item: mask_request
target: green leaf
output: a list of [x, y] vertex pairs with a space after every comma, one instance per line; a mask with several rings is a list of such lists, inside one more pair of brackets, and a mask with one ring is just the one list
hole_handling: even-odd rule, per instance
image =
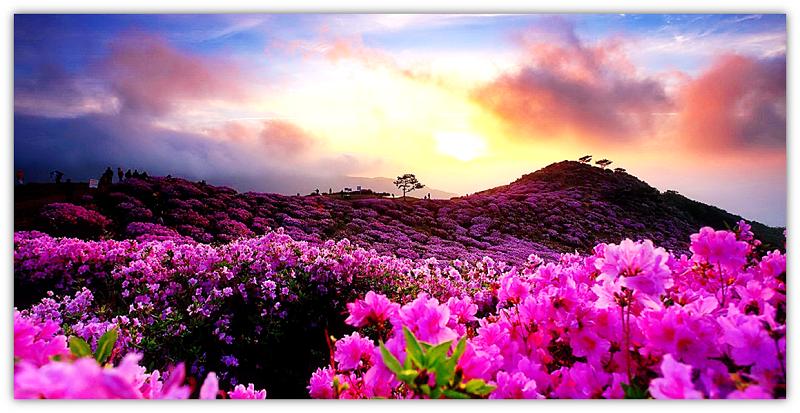
[[425, 357], [428, 365], [425, 367], [431, 368], [435, 368], [436, 365], [446, 357], [448, 351], [452, 344], [452, 341], [447, 341], [429, 349], [426, 354]]
[[416, 370], [410, 369], [405, 369], [396, 374], [398, 379], [404, 382], [409, 384], [413, 383], [416, 378], [419, 374]]
[[80, 358], [81, 357], [91, 356], [92, 354], [91, 348], [87, 342], [81, 338], [76, 336], [72, 336], [69, 340], [69, 348], [71, 353], [75, 356]]
[[458, 391], [450, 389], [445, 389], [443, 392], [444, 396], [451, 399], [468, 399], [471, 398], [467, 395]]
[[106, 362], [110, 356], [113, 350], [115, 344], [118, 338], [118, 332], [116, 326], [104, 333], [98, 341], [97, 348], [95, 352], [95, 358], [98, 362], [102, 364]]
[[465, 390], [467, 393], [474, 394], [480, 396], [485, 396], [492, 392], [496, 386], [488, 385], [481, 379], [474, 379], [465, 384]]
[[446, 385], [451, 382], [454, 378], [455, 368], [455, 363], [453, 362], [445, 361], [437, 364], [434, 368], [436, 376], [436, 385], [441, 387]]
[[406, 327], [404, 327], [403, 330], [406, 342], [406, 351], [407, 355], [416, 365], [421, 366], [425, 366], [425, 355], [419, 343], [410, 330]]
[[459, 341], [453, 354], [451, 358], [457, 361], [463, 354], [465, 350], [466, 346], [466, 336], [459, 340]]
[[387, 349], [382, 341], [379, 344], [382, 357], [384, 364], [393, 372], [398, 376], [403, 369], [403, 367], [394, 355]]
[[629, 385], [625, 383], [621, 383], [621, 387], [623, 388], [624, 394], [624, 399], [645, 399], [649, 398], [649, 389], [641, 387], [635, 384]]
[[481, 379], [473, 379], [466, 383], [465, 388], [466, 391], [472, 393], [481, 388], [485, 385], [485, 382]]
[[430, 396], [431, 392], [431, 390], [430, 386], [426, 384], [423, 384], [419, 386], [425, 396]]

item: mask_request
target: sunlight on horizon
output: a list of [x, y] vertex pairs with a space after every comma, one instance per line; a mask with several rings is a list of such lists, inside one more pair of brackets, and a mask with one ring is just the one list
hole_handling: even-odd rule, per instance
[[437, 150], [441, 153], [455, 158], [462, 161], [470, 161], [484, 155], [487, 149], [486, 138], [469, 132], [438, 132], [433, 135], [437, 143]]

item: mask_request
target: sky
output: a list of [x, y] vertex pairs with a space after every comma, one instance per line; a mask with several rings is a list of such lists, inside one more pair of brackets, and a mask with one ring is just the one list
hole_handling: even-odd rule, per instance
[[659, 15], [655, 14], [483, 15], [275, 14], [155, 15], [14, 15], [14, 168], [24, 170], [27, 181], [47, 180], [49, 172], [58, 168], [75, 181], [99, 175], [106, 166], [146, 170], [151, 174], [179, 176], [249, 190], [293, 194], [336, 185], [346, 177], [393, 177], [412, 172], [428, 187], [461, 195], [501, 185], [554, 162], [588, 155], [607, 159], [661, 190], [675, 190], [691, 198], [770, 225], [785, 226], [787, 189], [786, 156], [786, 19], [784, 15]]

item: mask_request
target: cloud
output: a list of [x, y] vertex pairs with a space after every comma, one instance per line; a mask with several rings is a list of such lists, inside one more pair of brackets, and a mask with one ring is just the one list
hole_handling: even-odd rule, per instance
[[516, 70], [502, 75], [490, 82], [477, 88], [473, 93], [473, 99], [508, 124], [512, 131], [522, 135], [543, 138], [570, 135], [585, 139], [628, 140], [651, 132], [661, 113], [670, 110], [671, 102], [660, 80], [639, 74], [624, 52], [624, 39], [612, 38], [589, 44], [578, 38], [571, 23], [563, 20], [554, 20], [544, 28], [534, 28], [517, 37], [524, 52], [522, 65]]
[[298, 54], [307, 59], [318, 57], [334, 64], [342, 62], [355, 62], [370, 70], [385, 70], [405, 79], [426, 84], [435, 85], [444, 88], [449, 87], [447, 80], [434, 75], [427, 70], [411, 65], [405, 65], [391, 54], [384, 50], [366, 45], [362, 33], [346, 34], [334, 33], [329, 26], [323, 25], [318, 28], [319, 35], [312, 39], [273, 40], [268, 48], [268, 52], [281, 51], [293, 54]]
[[158, 36], [140, 32], [131, 32], [114, 40], [111, 44], [109, 57], [101, 63], [102, 76], [108, 81], [110, 88], [119, 99], [123, 111], [137, 114], [158, 116], [166, 114], [187, 102], [222, 100], [241, 100], [247, 97], [242, 80], [242, 74], [237, 66], [220, 58], [210, 59], [190, 54], [177, 49]]
[[679, 93], [680, 113], [678, 123], [679, 139], [688, 146], [700, 149], [719, 148], [730, 149], [760, 147], [785, 148], [786, 136], [786, 56], [766, 59], [759, 59], [738, 55], [725, 55], [717, 58], [705, 72], [685, 85]]
[[[14, 158], [15, 168], [24, 169], [29, 181], [48, 181], [48, 172], [57, 169], [64, 171], [69, 179], [82, 181], [100, 174], [106, 166], [145, 170], [152, 175], [172, 175], [197, 180], [204, 179], [211, 183], [234, 186], [243, 191], [252, 190], [290, 194], [310, 192], [321, 183], [359, 172], [361, 167], [373, 165], [378, 160], [342, 155], [317, 154], [297, 149], [311, 144], [310, 137], [298, 138], [300, 129], [284, 121], [267, 122], [256, 132], [254, 141], [217, 138], [204, 134], [176, 131], [149, 125], [131, 117], [111, 115], [94, 115], [60, 119], [21, 115], [15, 115], [14, 120]], [[237, 126], [232, 124], [228, 132], [235, 133]]]
[[107, 113], [117, 111], [120, 103], [115, 97], [109, 94], [101, 82], [75, 76], [69, 73], [59, 64], [51, 62], [45, 62], [38, 66], [32, 76], [18, 78], [14, 84], [14, 109], [16, 113], [35, 114], [47, 117], [64, 118], [70, 118], [95, 113]]
[[210, 137], [219, 138], [240, 144], [256, 144], [263, 150], [282, 156], [287, 156], [293, 158], [303, 155], [309, 152], [317, 141], [316, 137], [298, 126], [288, 121], [279, 119], [271, 119], [253, 122], [237, 121], [229, 121], [218, 127], [207, 129], [204, 133]]

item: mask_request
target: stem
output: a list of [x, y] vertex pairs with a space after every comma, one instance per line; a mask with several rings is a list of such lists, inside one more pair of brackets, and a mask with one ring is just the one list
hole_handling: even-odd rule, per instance
[[325, 338], [327, 346], [328, 346], [330, 359], [330, 364], [331, 368], [335, 371], [336, 370], [335, 365], [334, 350], [327, 327], [325, 327], [324, 330]]

